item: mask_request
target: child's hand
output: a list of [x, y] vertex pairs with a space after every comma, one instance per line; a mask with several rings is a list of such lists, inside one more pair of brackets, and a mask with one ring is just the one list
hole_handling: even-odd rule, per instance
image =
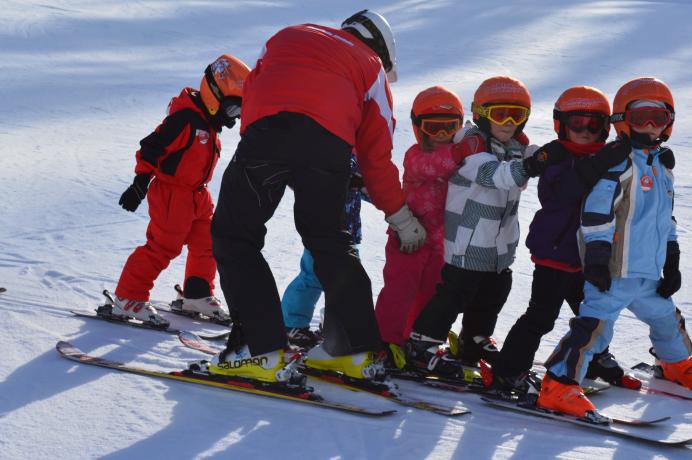
[[523, 167], [528, 177], [535, 177], [541, 175], [549, 166], [557, 164], [563, 161], [569, 154], [563, 145], [558, 141], [552, 141], [538, 149], [532, 156], [528, 157], [523, 160]]
[[135, 178], [133, 182], [120, 197], [119, 204], [124, 209], [133, 213], [137, 208], [146, 195], [148, 188], [151, 176], [150, 174], [138, 174]]
[[463, 127], [457, 131], [453, 137], [453, 143], [458, 143], [462, 140], [466, 133], [473, 125], [470, 120], [467, 120]]

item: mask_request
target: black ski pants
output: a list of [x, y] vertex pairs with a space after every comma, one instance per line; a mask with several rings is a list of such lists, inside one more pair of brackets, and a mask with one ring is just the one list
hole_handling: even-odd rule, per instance
[[437, 285], [436, 293], [420, 313], [413, 326], [413, 331], [445, 342], [449, 331], [459, 314], [463, 312], [462, 327], [462, 357], [471, 361], [478, 361], [480, 352], [472, 339], [475, 336], [491, 336], [494, 331], [498, 316], [508, 297], [512, 283], [512, 270], [506, 269], [500, 273], [472, 271], [445, 264], [442, 270], [442, 282]]
[[295, 113], [283, 112], [256, 121], [245, 130], [234, 157], [224, 173], [219, 197], [212, 224], [213, 253], [217, 261], [222, 289], [242, 336], [253, 356], [282, 348], [286, 345], [286, 335], [276, 283], [270, 268], [262, 254], [267, 230], [265, 224], [273, 215], [289, 182], [294, 188], [294, 222], [303, 244], [313, 255], [315, 272], [324, 289], [325, 297], [324, 347], [330, 354], [340, 355], [380, 349], [381, 343], [374, 313], [370, 280], [356, 254], [350, 234], [343, 230], [344, 210], [350, 176], [351, 146], [307, 116]]
[[530, 302], [527, 310], [514, 324], [504, 342], [498, 358], [493, 364], [494, 373], [504, 376], [516, 376], [531, 369], [537, 351], [542, 337], [553, 329], [562, 305], [565, 300], [577, 316], [580, 304], [583, 299], [583, 292], [584, 278], [581, 272], [571, 273], [540, 265], [536, 265], [534, 270]]

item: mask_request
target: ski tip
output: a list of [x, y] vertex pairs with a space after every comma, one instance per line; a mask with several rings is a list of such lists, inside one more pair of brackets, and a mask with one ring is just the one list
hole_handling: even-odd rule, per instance
[[81, 351], [76, 347], [69, 342], [60, 340], [56, 344], [56, 349], [60, 354], [65, 355], [77, 353], [81, 353]]
[[198, 335], [193, 332], [184, 330], [182, 330], [178, 332], [178, 336], [180, 340], [184, 342], [187, 341], [201, 342], [203, 340]]
[[174, 290], [179, 294], [182, 296], [183, 294], [183, 290], [179, 284], [175, 284], [174, 286]]

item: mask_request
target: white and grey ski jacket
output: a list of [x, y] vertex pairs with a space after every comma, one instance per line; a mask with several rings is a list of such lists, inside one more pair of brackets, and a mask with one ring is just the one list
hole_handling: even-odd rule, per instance
[[[496, 272], [500, 273], [513, 263], [520, 235], [518, 217], [518, 208], [520, 195], [528, 180], [523, 168], [521, 160], [534, 153], [536, 146], [525, 146], [513, 139], [504, 144], [491, 137], [486, 150], [468, 156], [460, 168], [449, 180], [445, 211], [445, 262], [454, 266], [474, 271]], [[470, 129], [466, 136], [482, 133], [477, 129]]]

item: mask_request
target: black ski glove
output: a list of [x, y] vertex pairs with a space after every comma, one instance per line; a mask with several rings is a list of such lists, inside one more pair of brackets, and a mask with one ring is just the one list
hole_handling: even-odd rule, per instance
[[538, 149], [532, 156], [523, 160], [522, 164], [525, 172], [528, 177], [535, 177], [541, 175], [549, 166], [557, 164], [563, 161], [569, 154], [565, 147], [559, 142], [559, 141], [554, 140]]
[[657, 292], [661, 297], [668, 298], [671, 296], [681, 288], [681, 273], [679, 270], [680, 250], [677, 241], [668, 241], [667, 246], [666, 259], [663, 270], [663, 276], [660, 280]]
[[604, 241], [596, 241], [587, 244], [584, 267], [583, 271], [585, 280], [598, 288], [601, 293], [609, 290], [611, 286], [611, 276], [608, 265], [611, 253], [611, 244]]
[[659, 155], [659, 159], [660, 163], [668, 169], [673, 170], [675, 166], [675, 157], [672, 150], [668, 147], [664, 147]]
[[350, 175], [349, 188], [358, 190], [362, 189], [365, 185], [364, 180], [361, 174], [355, 173], [354, 173]]
[[133, 182], [120, 197], [119, 204], [124, 209], [128, 211], [133, 212], [137, 209], [141, 202], [147, 194], [149, 184], [151, 176], [150, 174], [137, 174], [135, 177]]
[[610, 168], [619, 164], [627, 159], [631, 151], [631, 145], [628, 136], [624, 138], [607, 144], [592, 157], [583, 159], [577, 162], [575, 166], [575, 170], [580, 179], [588, 188], [592, 188], [598, 181]]

